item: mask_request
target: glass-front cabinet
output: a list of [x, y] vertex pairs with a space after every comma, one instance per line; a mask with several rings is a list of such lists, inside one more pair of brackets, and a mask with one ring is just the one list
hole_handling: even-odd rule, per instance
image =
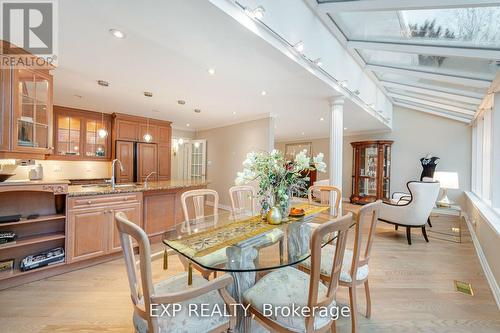
[[52, 76], [47, 71], [24, 69], [19, 69], [14, 71], [14, 98], [13, 102], [14, 110], [14, 117], [13, 121], [14, 133], [13, 147], [16, 151], [46, 154], [50, 153], [52, 149], [52, 132], [51, 128], [52, 116]]
[[110, 150], [111, 144], [111, 119], [110, 115], [101, 113], [59, 106], [54, 106], [54, 126], [55, 154], [50, 158], [55, 159], [88, 160], [107, 160], [111, 158], [111, 154]]
[[373, 202], [379, 199], [388, 200], [390, 197], [390, 179], [391, 157], [391, 147], [394, 141], [382, 140], [377, 141], [370, 141], [352, 142], [353, 150], [352, 190], [352, 194], [350, 199], [352, 203], [363, 204]]

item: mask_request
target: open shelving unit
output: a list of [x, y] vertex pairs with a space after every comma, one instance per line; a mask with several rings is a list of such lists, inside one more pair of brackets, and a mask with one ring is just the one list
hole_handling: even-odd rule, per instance
[[[15, 242], [0, 245], [0, 261], [14, 260], [14, 269], [0, 272], [0, 289], [4, 289], [2, 285], [7, 280], [48, 270], [65, 264], [65, 262], [58, 263], [25, 271], [20, 271], [20, 264], [23, 258], [29, 255], [37, 254], [54, 248], [61, 247], [65, 248], [66, 232], [65, 195], [48, 192], [25, 191], [19, 190], [20, 191], [0, 192], [0, 215], [22, 214], [20, 221], [0, 223], [0, 232], [12, 231], [16, 233], [17, 237]], [[26, 217], [33, 214], [39, 214], [38, 218], [28, 219]]]

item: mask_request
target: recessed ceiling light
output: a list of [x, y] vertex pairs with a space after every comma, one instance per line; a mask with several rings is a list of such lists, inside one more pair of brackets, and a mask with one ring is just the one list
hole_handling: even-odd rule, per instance
[[324, 121], [324, 118], [322, 117], [318, 120], [323, 121]]
[[151, 92], [145, 91], [144, 94], [144, 96], [149, 97], [153, 97], [153, 93]]
[[186, 103], [186, 101], [184, 100], [179, 100], [176, 102], [180, 105], [185, 105]]
[[303, 53], [304, 49], [304, 42], [302, 41], [300, 41], [293, 45], [293, 46], [296, 51], [300, 53]]
[[305, 132], [302, 132], [301, 135], [305, 135]]
[[210, 68], [209, 67], [208, 72], [210, 75], [215, 75], [216, 71], [214, 68]]
[[197, 113], [201, 113], [201, 109], [194, 109], [194, 112]]
[[236, 111], [233, 111], [232, 114], [235, 115], [236, 113]]
[[188, 123], [187, 122], [186, 127], [190, 127], [190, 124]]
[[98, 85], [100, 85], [106, 87], [110, 86], [109, 85], [109, 82], [103, 80], [99, 80], [97, 81]]
[[318, 59], [313, 60], [313, 63], [316, 64], [316, 65], [321, 67], [322, 65], [322, 59], [320, 58], [316, 58]]
[[360, 95], [360, 91], [359, 90], [355, 90], [352, 92], [356, 95]]
[[266, 91], [262, 91], [261, 94], [262, 96], [266, 96], [267, 94], [267, 92]]
[[118, 39], [122, 39], [126, 38], [126, 37], [125, 33], [117, 29], [109, 29], [109, 31], [114, 37]]
[[347, 87], [348, 83], [348, 81], [346, 80], [342, 80], [344, 81], [339, 81], [340, 86], [344, 87], [345, 88]]

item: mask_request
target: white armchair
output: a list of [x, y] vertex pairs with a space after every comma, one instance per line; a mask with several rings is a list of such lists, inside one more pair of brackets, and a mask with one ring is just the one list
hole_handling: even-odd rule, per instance
[[406, 227], [407, 240], [409, 245], [411, 245], [411, 228], [421, 228], [424, 238], [428, 243], [428, 238], [426, 233], [425, 226], [432, 210], [438, 197], [440, 186], [438, 182], [429, 182], [411, 181], [406, 184], [409, 190], [409, 199], [398, 200], [398, 203], [391, 203], [385, 202], [381, 205], [379, 220], [396, 226], [396, 231], [398, 226], [402, 226]]

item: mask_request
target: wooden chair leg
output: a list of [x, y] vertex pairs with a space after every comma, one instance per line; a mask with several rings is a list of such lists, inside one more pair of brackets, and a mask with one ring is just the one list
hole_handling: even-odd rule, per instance
[[422, 226], [422, 233], [426, 242], [429, 242], [425, 227], [425, 226], [426, 225]]
[[335, 333], [337, 332], [336, 327], [336, 320], [334, 320], [331, 325], [330, 328], [331, 333]]
[[398, 229], [398, 225], [395, 225], [395, 229], [397, 232]]
[[352, 333], [356, 333], [357, 331], [357, 310], [356, 291], [356, 287], [357, 286], [353, 285], [349, 288], [349, 293], [351, 312], [351, 331]]
[[411, 229], [410, 227], [406, 227], [406, 232], [408, 244], [411, 245]]
[[368, 281], [367, 279], [364, 283], [365, 292], [366, 300], [366, 318], [370, 318], [371, 316], [371, 299], [369, 285]]
[[431, 219], [430, 221], [430, 215], [427, 220], [427, 222], [432, 229]]

